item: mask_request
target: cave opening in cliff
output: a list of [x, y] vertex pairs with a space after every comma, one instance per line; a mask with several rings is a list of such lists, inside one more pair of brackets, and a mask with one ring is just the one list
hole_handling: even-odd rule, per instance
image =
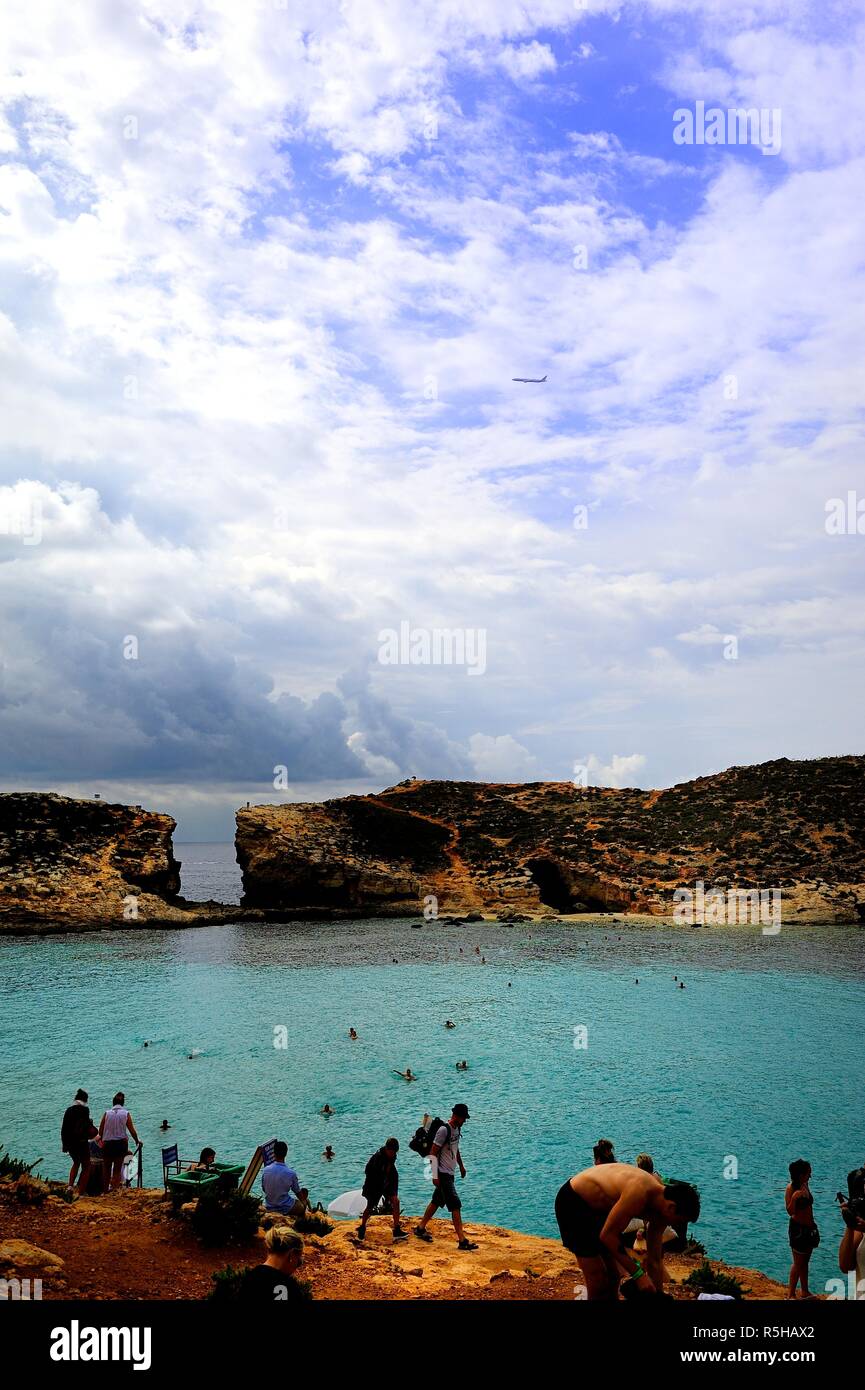
[[529, 860], [527, 864], [533, 881], [537, 887], [539, 896], [542, 903], [560, 912], [567, 912], [574, 909], [576, 901], [558, 864], [554, 860], [543, 858]]

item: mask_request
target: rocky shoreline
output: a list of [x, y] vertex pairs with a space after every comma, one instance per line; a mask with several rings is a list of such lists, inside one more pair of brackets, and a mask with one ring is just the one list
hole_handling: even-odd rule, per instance
[[[0, 1238], [0, 1278], [42, 1278], [42, 1298], [91, 1301], [120, 1300], [205, 1299], [213, 1287], [212, 1274], [230, 1262], [235, 1268], [260, 1262], [263, 1256], [263, 1231], [246, 1244], [217, 1251], [200, 1246], [185, 1222], [171, 1218], [162, 1189], [132, 1189], [70, 1204], [53, 1194], [38, 1206], [17, 1202], [13, 1183], [0, 1183], [3, 1234]], [[501, 1227], [467, 1223], [467, 1232], [480, 1248], [469, 1257], [455, 1257], [454, 1242], [445, 1223], [437, 1223], [432, 1246], [413, 1240], [401, 1246], [392, 1244], [388, 1222], [375, 1218], [362, 1245], [354, 1239], [355, 1223], [340, 1223], [325, 1237], [306, 1237], [303, 1273], [316, 1300], [372, 1300], [573, 1301], [582, 1279], [576, 1261], [556, 1239], [520, 1233]], [[783, 1300], [785, 1287], [759, 1272], [712, 1260], [712, 1271], [738, 1280], [745, 1300]], [[702, 1254], [665, 1255], [673, 1298], [693, 1301], [698, 1289], [685, 1283], [703, 1260]]]
[[244, 905], [268, 908], [324, 907], [350, 909], [357, 915], [414, 914], [423, 903], [440, 915], [476, 914], [497, 917], [615, 913], [676, 920], [676, 890], [780, 896], [786, 921], [865, 923], [865, 758], [852, 756], [795, 763], [784, 759], [754, 767], [738, 768], [659, 791], [581, 787], [566, 783], [495, 784], [409, 780], [378, 794], [317, 803], [248, 807], [237, 812], [237, 856], [243, 873]]
[[[583, 788], [567, 783], [496, 784], [410, 780], [376, 795], [352, 796], [319, 803], [248, 806], [237, 812], [236, 850], [245, 886], [242, 905], [188, 901], [180, 896], [180, 866], [173, 853], [174, 818], [137, 807], [42, 793], [0, 794], [0, 936], [140, 928], [187, 928], [249, 922], [283, 923], [386, 917], [431, 921], [616, 920], [676, 926], [756, 923], [754, 904], [770, 897], [784, 923], [865, 924], [865, 757], [849, 756], [796, 762], [784, 759], [754, 767], [738, 768], [659, 791]], [[721, 901], [721, 915], [688, 921], [675, 904], [682, 894]]]

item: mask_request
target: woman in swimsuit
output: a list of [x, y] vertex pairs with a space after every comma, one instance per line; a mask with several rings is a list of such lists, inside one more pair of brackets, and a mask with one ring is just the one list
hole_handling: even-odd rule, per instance
[[790, 1218], [788, 1232], [792, 1255], [788, 1293], [788, 1299], [795, 1299], [797, 1283], [801, 1285], [802, 1299], [814, 1299], [808, 1288], [808, 1271], [811, 1254], [819, 1244], [819, 1231], [813, 1219], [813, 1198], [809, 1186], [812, 1168], [805, 1160], [799, 1159], [789, 1164], [790, 1180], [785, 1193], [785, 1205]]

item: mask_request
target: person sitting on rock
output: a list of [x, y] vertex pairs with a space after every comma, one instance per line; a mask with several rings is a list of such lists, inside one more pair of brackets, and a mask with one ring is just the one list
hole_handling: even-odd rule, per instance
[[294, 1217], [303, 1214], [308, 1208], [308, 1191], [300, 1187], [297, 1173], [286, 1164], [287, 1143], [277, 1140], [274, 1145], [274, 1161], [264, 1167], [261, 1180], [261, 1184], [265, 1199], [266, 1212]]

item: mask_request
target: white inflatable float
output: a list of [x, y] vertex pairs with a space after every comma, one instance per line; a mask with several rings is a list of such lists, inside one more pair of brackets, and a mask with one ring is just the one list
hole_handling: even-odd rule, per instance
[[360, 1189], [346, 1192], [337, 1197], [328, 1205], [327, 1212], [328, 1216], [337, 1219], [358, 1219], [363, 1213], [366, 1207], [366, 1199]]

